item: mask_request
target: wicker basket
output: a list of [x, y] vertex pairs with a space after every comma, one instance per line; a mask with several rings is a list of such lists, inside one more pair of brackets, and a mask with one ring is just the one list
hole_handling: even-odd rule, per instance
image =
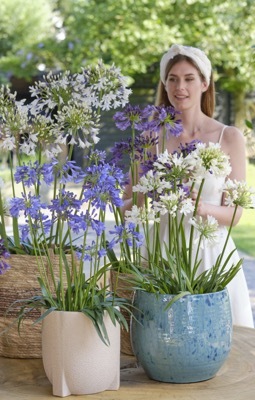
[[[41, 323], [33, 324], [36, 319], [40, 316], [40, 311], [36, 310], [29, 314], [23, 321], [20, 328], [20, 332], [18, 332], [18, 325], [14, 318], [18, 316], [18, 309], [12, 308], [10, 312], [6, 312], [8, 308], [14, 301], [27, 298], [32, 297], [40, 287], [37, 279], [38, 273], [37, 256], [23, 255], [12, 255], [8, 261], [11, 267], [5, 274], [0, 276], [0, 356], [12, 358], [42, 358], [41, 339]], [[53, 265], [55, 265], [57, 271], [58, 257], [53, 255]], [[6, 333], [2, 333], [2, 332], [7, 329]]]
[[[116, 290], [116, 294], [120, 297], [127, 298], [125, 299], [133, 300], [134, 292], [131, 288], [131, 284], [124, 278], [129, 278], [131, 275], [123, 273], [119, 273], [111, 269], [111, 282], [112, 290]], [[129, 329], [127, 332], [123, 327], [121, 330], [121, 353], [128, 355], [134, 355], [131, 343], [130, 332], [130, 325], [131, 320], [130, 315], [127, 311], [123, 310], [121, 311], [127, 322], [129, 327]], [[117, 284], [117, 289], [116, 287]]]

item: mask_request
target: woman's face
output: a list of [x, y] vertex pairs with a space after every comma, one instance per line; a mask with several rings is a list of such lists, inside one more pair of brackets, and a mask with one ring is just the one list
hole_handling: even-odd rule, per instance
[[208, 86], [205, 81], [202, 80], [200, 75], [197, 69], [191, 64], [187, 61], [183, 60], [175, 64], [170, 70], [167, 77], [165, 86], [168, 97], [170, 102], [177, 110], [182, 111], [187, 109], [200, 107], [201, 103], [201, 96], [204, 91], [206, 91]]

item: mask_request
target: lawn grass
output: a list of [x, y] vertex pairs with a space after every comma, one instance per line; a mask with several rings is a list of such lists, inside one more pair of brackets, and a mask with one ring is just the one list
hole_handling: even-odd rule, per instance
[[[233, 228], [232, 233], [232, 237], [234, 240], [237, 248], [243, 252], [251, 256], [255, 257], [255, 212], [254, 208], [249, 210], [244, 210], [241, 219], [238, 224], [238, 225]], [[247, 164], [247, 181], [250, 186], [255, 187], [255, 164]]]

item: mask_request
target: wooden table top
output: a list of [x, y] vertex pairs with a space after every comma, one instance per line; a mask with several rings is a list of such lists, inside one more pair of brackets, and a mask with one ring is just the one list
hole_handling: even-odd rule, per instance
[[[255, 329], [247, 328], [235, 327], [234, 331], [232, 348], [229, 356], [223, 367], [213, 379], [199, 383], [181, 384], [160, 383], [149, 379], [141, 368], [137, 366], [134, 357], [121, 355], [121, 382], [119, 391], [107, 391], [93, 395], [67, 396], [68, 399], [120, 400], [216, 400], [255, 400]], [[0, 357], [0, 400], [35, 400], [39, 399], [44, 400], [53, 398], [51, 385], [45, 375], [41, 359], [12, 359]]]

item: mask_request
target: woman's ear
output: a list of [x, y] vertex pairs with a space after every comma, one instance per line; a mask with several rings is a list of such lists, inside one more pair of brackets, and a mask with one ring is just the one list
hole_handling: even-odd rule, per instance
[[202, 81], [202, 92], [205, 92], [208, 88], [209, 86], [206, 81]]

